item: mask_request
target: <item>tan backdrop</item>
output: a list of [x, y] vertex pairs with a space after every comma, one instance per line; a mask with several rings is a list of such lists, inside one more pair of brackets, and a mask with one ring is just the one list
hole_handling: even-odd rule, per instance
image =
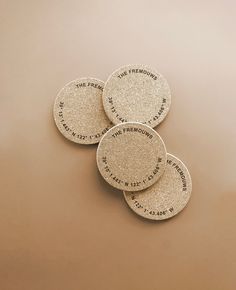
[[[106, 1], [70, 0], [64, 1], [0, 0], [0, 7], [0, 63], [1, 77], [0, 114], [1, 118], [0, 137], [0, 289], [5, 290], [121, 290], [177, 290], [236, 290], [235, 274], [236, 268], [235, 237], [236, 216], [235, 212], [236, 196], [236, 74], [235, 0], [212, 1]], [[57, 130], [52, 118], [52, 108], [57, 91], [69, 81], [82, 76], [92, 76], [105, 80], [112, 71], [120, 66], [129, 63], [142, 63], [152, 66], [166, 76], [172, 89], [172, 106], [168, 118], [157, 129], [165, 141], [168, 151], [182, 159], [190, 170], [193, 181], [193, 193], [188, 207], [173, 219], [163, 222], [151, 222], [138, 217], [127, 207], [120, 192], [110, 187], [99, 175], [95, 162], [96, 146], [80, 146], [67, 141]]]

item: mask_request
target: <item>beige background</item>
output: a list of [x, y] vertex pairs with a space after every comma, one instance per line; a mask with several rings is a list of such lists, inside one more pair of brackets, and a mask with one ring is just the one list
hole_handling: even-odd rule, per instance
[[[196, 290], [235, 290], [236, 254], [235, 250], [236, 226], [235, 204], [236, 200], [236, 87], [236, 72], [235, 1], [96, 1], [0, 0], [0, 7], [0, 78], [1, 82], [0, 111], [1, 120], [0, 135], [0, 289], [5, 290], [75, 290], [119, 290], [167, 289]], [[168, 151], [182, 159], [187, 165], [192, 175], [194, 191], [188, 207], [180, 214], [169, 221], [156, 223], [139, 218], [127, 207], [120, 192], [111, 188], [99, 175], [95, 162], [96, 146], [80, 146], [67, 141], [57, 130], [52, 117], [53, 102], [58, 91], [65, 83], [78, 77], [87, 76], [97, 77], [105, 80], [112, 71], [120, 66], [129, 63], [143, 63], [154, 67], [166, 76], [172, 89], [172, 106], [168, 118], [157, 129], [165, 141]]]

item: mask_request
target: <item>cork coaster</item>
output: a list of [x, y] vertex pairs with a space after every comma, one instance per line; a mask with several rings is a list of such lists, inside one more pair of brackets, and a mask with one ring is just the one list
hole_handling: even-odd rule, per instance
[[82, 144], [91, 144], [98, 143], [103, 135], [112, 127], [112, 124], [104, 112], [102, 101], [102, 94], [104, 86], [104, 82], [94, 78], [82, 78], [69, 82], [59, 93], [55, 101], [54, 108], [54, 116], [55, 122], [60, 132], [68, 139], [74, 142]]
[[116, 125], [107, 132], [100, 141], [97, 151], [97, 164], [100, 172], [104, 179], [111, 185], [121, 190], [134, 191], [145, 189], [155, 183], [160, 177], [164, 171], [166, 164], [166, 149], [164, 143], [159, 135], [153, 129], [146, 125], [136, 122], [129, 122]]
[[184, 164], [177, 158], [171, 154], [167, 154], [167, 163], [165, 171], [159, 180], [152, 186], [145, 190], [136, 192], [130, 192], [124, 191], [124, 196], [126, 201], [131, 209], [139, 215], [146, 218], [154, 220], [161, 220], [170, 218], [174, 216], [184, 209], [189, 200], [191, 194], [192, 188], [192, 184], [190, 175], [188, 170]]
[[153, 128], [163, 121], [169, 110], [171, 102], [171, 94], [169, 86], [165, 78], [159, 73], [145, 65], [129, 65], [120, 68], [112, 73], [105, 84], [103, 95], [103, 102], [106, 113], [110, 120], [115, 124], [123, 122], [136, 121], [146, 124]]

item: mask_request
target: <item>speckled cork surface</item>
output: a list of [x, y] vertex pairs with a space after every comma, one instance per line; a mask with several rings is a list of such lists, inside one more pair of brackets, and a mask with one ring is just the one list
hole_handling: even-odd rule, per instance
[[79, 78], [81, 79], [74, 80], [67, 84], [60, 91], [56, 98], [54, 106], [54, 116], [55, 122], [60, 132], [68, 139], [76, 143], [85, 144], [91, 144], [98, 143], [103, 135], [113, 125], [107, 117], [104, 111], [102, 101], [102, 93], [104, 86], [104, 82], [95, 78]]
[[103, 95], [103, 102], [106, 113], [110, 120], [115, 124], [123, 122], [134, 121], [140, 122], [148, 125], [153, 128], [163, 121], [169, 110], [171, 103], [171, 94], [169, 86], [165, 78], [155, 70], [145, 65], [134, 64], [136, 65], [129, 65], [121, 67], [112, 73], [105, 84]]
[[163, 174], [159, 180], [152, 186], [144, 190], [136, 192], [124, 192], [124, 196], [127, 203], [132, 210], [139, 215], [146, 218], [156, 220], [161, 220], [170, 218], [182, 211], [189, 201], [192, 189], [192, 183], [190, 174], [186, 166], [176, 157], [170, 154], [167, 154], [167, 163], [166, 168]]
[[108, 131], [100, 141], [97, 151], [97, 164], [100, 172], [104, 179], [111, 185], [119, 189], [131, 191], [135, 191], [147, 188], [157, 181], [164, 171], [166, 164], [166, 149], [164, 143], [159, 135], [153, 129], [146, 125], [135, 122], [129, 122], [116, 125]]

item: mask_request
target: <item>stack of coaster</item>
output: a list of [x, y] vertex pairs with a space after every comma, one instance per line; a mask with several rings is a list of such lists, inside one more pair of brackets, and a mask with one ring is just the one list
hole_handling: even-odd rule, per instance
[[162, 122], [170, 109], [171, 101], [171, 94], [169, 86], [165, 78], [159, 73], [146, 65], [126, 65], [113, 72], [105, 83], [95, 78], [80, 78], [69, 83], [58, 93], [54, 106], [54, 118], [59, 131], [68, 139], [79, 144], [92, 144], [99, 143], [97, 150], [97, 166], [102, 176], [110, 185], [123, 191], [124, 197], [127, 203], [132, 210], [143, 217], [154, 220], [162, 220], [172, 217], [181, 211], [189, 201], [192, 189], [191, 177], [187, 168], [179, 159], [166, 151], [166, 147], [161, 137], [153, 128]]

